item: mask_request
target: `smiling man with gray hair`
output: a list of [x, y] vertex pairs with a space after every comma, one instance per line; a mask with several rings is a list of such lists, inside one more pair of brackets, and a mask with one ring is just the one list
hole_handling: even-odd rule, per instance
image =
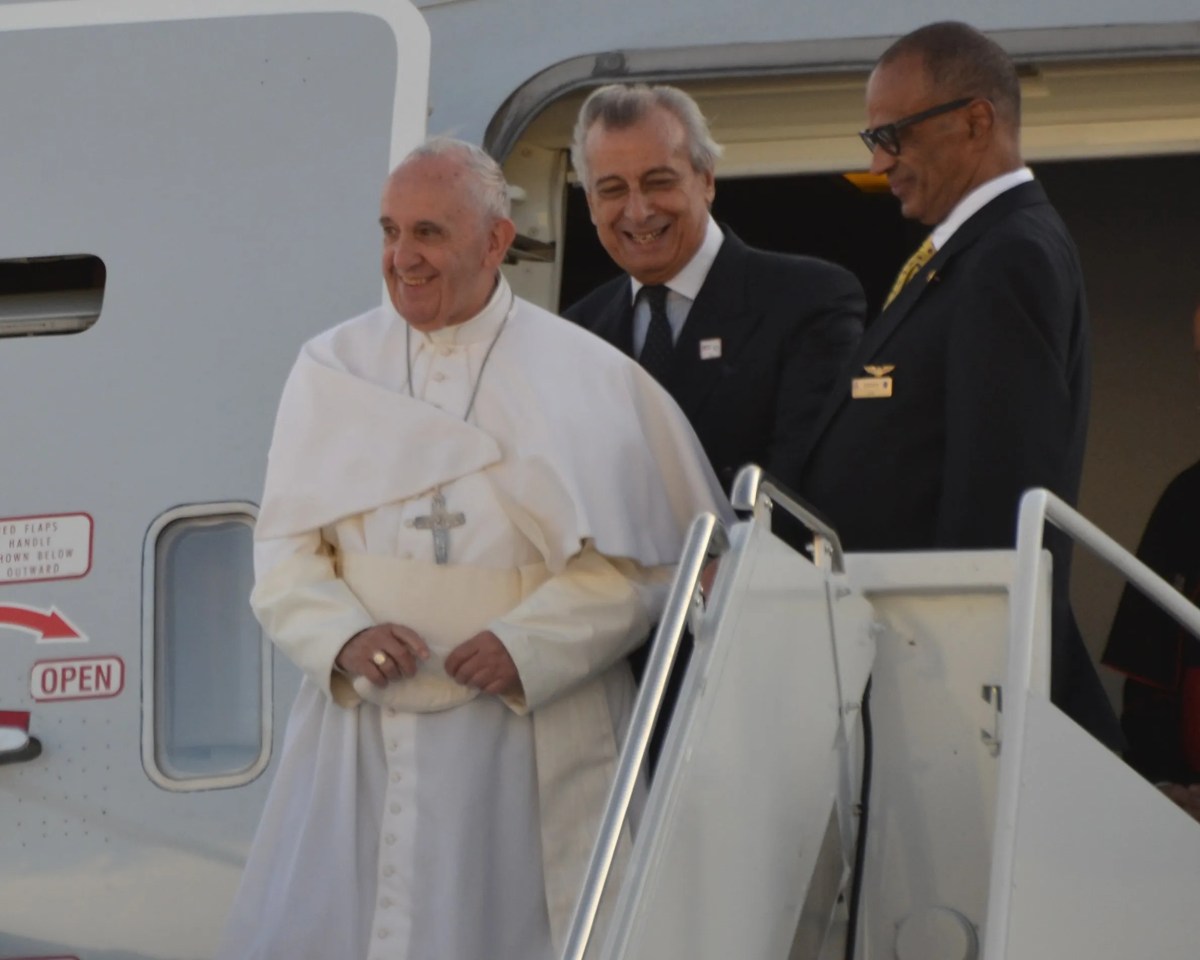
[[818, 259], [754, 250], [710, 216], [720, 151], [696, 102], [677, 87], [637, 85], [609, 85], [594, 91], [580, 108], [571, 155], [599, 238], [609, 255], [627, 274], [599, 287], [564, 313], [642, 363], [672, 394], [692, 423], [722, 484], [728, 490], [739, 467], [755, 461], [789, 486], [797, 480], [800, 454], [834, 380], [861, 335], [865, 300], [859, 283], [849, 271]]
[[220, 957], [230, 960], [321, 960], [376, 957], [547, 960], [560, 954], [603, 807], [634, 688], [624, 656], [657, 616], [690, 519], [701, 510], [730, 513], [693, 433], [671, 399], [638, 366], [597, 339], [515, 296], [498, 269], [514, 236], [503, 176], [492, 160], [470, 144], [441, 140], [417, 149], [390, 175], [381, 200], [382, 266], [390, 301], [305, 343], [284, 390], [273, 437], [255, 542], [254, 610], [272, 640], [305, 674]]

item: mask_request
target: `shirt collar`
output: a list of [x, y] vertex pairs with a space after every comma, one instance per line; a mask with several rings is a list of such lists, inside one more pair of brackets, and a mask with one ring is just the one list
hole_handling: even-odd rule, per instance
[[[724, 237], [718, 225], [710, 214], [708, 218], [704, 237], [701, 244], [689, 262], [672, 278], [665, 284], [668, 288], [692, 301], [696, 299], [723, 242]], [[631, 301], [636, 302], [637, 296], [643, 284], [631, 277]]]
[[941, 249], [959, 227], [989, 202], [1008, 190], [1022, 183], [1031, 181], [1035, 178], [1029, 167], [1021, 167], [980, 184], [962, 198], [949, 214], [932, 232], [930, 236], [935, 249]]
[[[496, 285], [491, 296], [481, 311], [464, 322], [425, 332], [419, 332], [423, 344], [442, 346], [456, 346], [482, 342], [490, 342], [514, 305], [515, 297], [502, 273], [498, 272]], [[406, 322], [398, 314], [399, 321]]]

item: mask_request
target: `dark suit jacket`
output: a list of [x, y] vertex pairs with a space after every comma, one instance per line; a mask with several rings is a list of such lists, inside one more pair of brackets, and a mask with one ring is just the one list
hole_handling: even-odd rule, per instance
[[[748, 462], [757, 463], [788, 485], [798, 479], [786, 471], [799, 464], [799, 452], [808, 445], [811, 429], [828, 394], [860, 336], [865, 302], [860, 284], [848, 270], [817, 259], [761, 251], [748, 246], [723, 226], [724, 240], [676, 343], [676, 363], [671, 380], [665, 385], [691, 422], [722, 485], [728, 490], [738, 469]], [[629, 277], [623, 275], [597, 288], [563, 314], [632, 356], [632, 303]], [[721, 357], [701, 360], [700, 342], [716, 338], [721, 340]]]
[[[802, 496], [830, 518], [847, 548], [856, 551], [961, 548], [1013, 548], [1020, 495], [1029, 487], [1046, 487], [1070, 504], [1076, 503], [1086, 434], [1090, 386], [1089, 330], [1081, 271], [1073, 241], [1039, 184], [1031, 181], [1004, 192], [971, 217], [868, 328], [847, 375], [822, 415], [798, 485]], [[1052, 681], [1054, 702], [1109, 744], [1119, 741], [1115, 720], [1077, 631], [1072, 629], [1067, 602], [1069, 552], [1066, 542], [1047, 536], [1054, 557], [1055, 611]], [[894, 365], [891, 398], [852, 399], [850, 379], [864, 376], [865, 365]]]

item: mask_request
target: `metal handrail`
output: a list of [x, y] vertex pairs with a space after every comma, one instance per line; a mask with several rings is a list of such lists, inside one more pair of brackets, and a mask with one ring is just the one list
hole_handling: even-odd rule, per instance
[[[1034, 625], [1033, 591], [1036, 586], [1035, 562], [1041, 553], [1044, 524], [1049, 522], [1115, 568], [1130, 582], [1192, 634], [1200, 639], [1200, 610], [1144, 563], [1063, 501], [1045, 489], [1032, 489], [1021, 499], [1017, 551], [1018, 582], [1014, 590], [1013, 629], [1025, 629], [1023, 636], [1030, 636]], [[1020, 676], [1027, 687], [1031, 676], [1031, 658], [1023, 663], [1024, 671]], [[1018, 591], [1029, 603], [1017, 603]]]
[[727, 533], [714, 514], [702, 513], [693, 520], [653, 641], [644, 676], [641, 681], [625, 741], [620, 755], [601, 824], [564, 949], [563, 960], [582, 960], [590, 941], [604, 888], [610, 874], [621, 832], [646, 755], [654, 723], [659, 712], [689, 613], [696, 598], [701, 575], [708, 557], [725, 553], [729, 545]]
[[730, 497], [732, 508], [740, 513], [753, 513], [761, 502], [769, 509], [774, 503], [782, 506], [786, 512], [805, 526], [813, 536], [813, 563], [822, 567], [827, 545], [832, 571], [838, 573], [844, 572], [844, 553], [838, 534], [830, 525], [820, 518], [794, 494], [755, 464], [748, 464], [741, 468], [735, 478]]
[[[1049, 522], [1115, 568], [1131, 583], [1190, 632], [1200, 639], [1200, 611], [1174, 588], [1131, 553], [1051, 492], [1041, 488], [1028, 490], [1020, 500], [1015, 575], [1011, 597], [1008, 674], [1005, 701], [1010, 717], [1024, 717], [1032, 678], [1033, 648], [1039, 584], [1045, 562], [1042, 550], [1045, 524]], [[1012, 885], [995, 882], [999, 877], [1013, 877], [1013, 844], [999, 844], [993, 862], [987, 916], [996, 920], [988, 923], [983, 955], [998, 958], [1007, 956], [1008, 927], [998, 919], [1009, 915]], [[1001, 759], [1001, 781], [1015, 783], [1024, 757], [1025, 724], [1005, 723]], [[1016, 832], [1018, 796], [1016, 789], [998, 794], [995, 818], [995, 837]]]

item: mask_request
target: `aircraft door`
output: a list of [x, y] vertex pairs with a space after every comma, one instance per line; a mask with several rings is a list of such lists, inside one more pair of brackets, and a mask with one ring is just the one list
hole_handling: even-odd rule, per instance
[[390, 164], [424, 136], [430, 36], [421, 15], [405, 1], [353, 0], [322, 5], [304, 0], [134, 0], [119, 4], [0, 4], [0, 129], [5, 130], [0, 199], [0, 363], [7, 398], [0, 438], [5, 470], [0, 490], [0, 958], [75, 957], [81, 960], [179, 960], [212, 956], [265, 795], [298, 674], [275, 654], [248, 611], [252, 532], [275, 406], [297, 348], [308, 337], [379, 302], [377, 195]]

